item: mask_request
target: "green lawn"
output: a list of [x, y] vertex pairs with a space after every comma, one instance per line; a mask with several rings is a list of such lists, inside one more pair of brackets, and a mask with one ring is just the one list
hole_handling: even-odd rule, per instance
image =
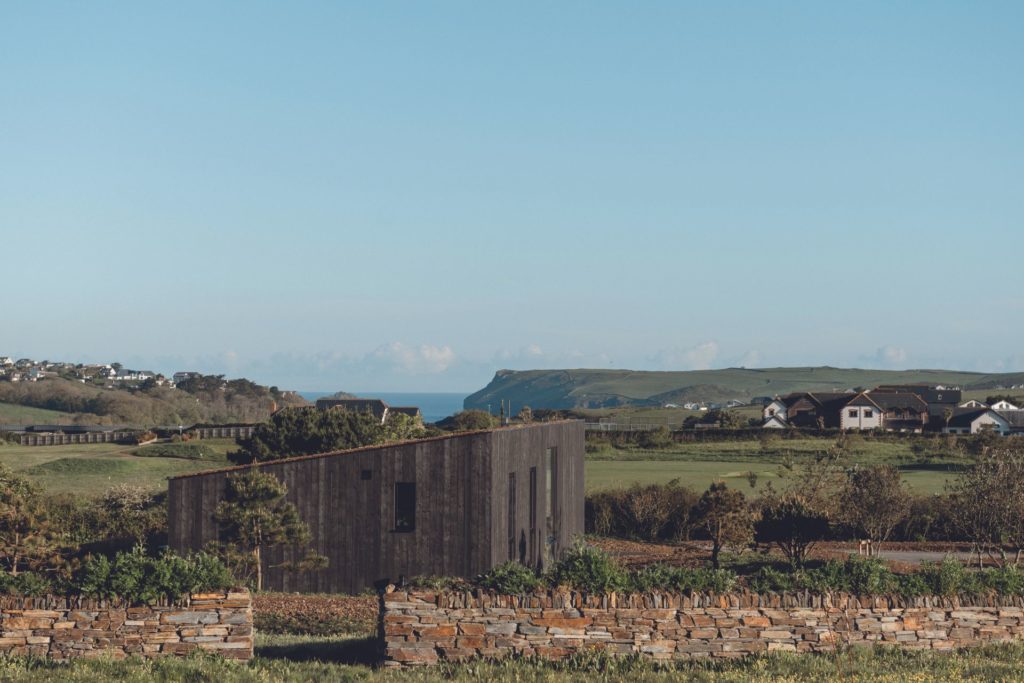
[[0, 402], [0, 423], [9, 424], [70, 424], [74, 417], [74, 413], [69, 413]]
[[703, 683], [746, 683], [839, 681], [897, 683], [908, 681], [1020, 681], [1024, 663], [1024, 647], [1015, 643], [947, 653], [879, 648], [856, 648], [836, 654], [768, 655], [736, 660], [703, 660], [656, 664], [646, 659], [628, 658], [616, 660], [596, 655], [561, 663], [528, 661], [478, 662], [400, 670], [371, 667], [373, 638], [263, 637], [257, 636], [256, 659], [246, 663], [210, 656], [172, 657], [148, 660], [133, 658], [121, 661], [104, 658], [60, 662], [40, 658], [0, 657], [0, 680], [21, 683], [41, 683], [58, 680], [84, 683], [129, 682], [216, 681], [220, 683], [294, 683], [316, 681], [364, 681], [368, 683], [390, 681], [471, 683], [478, 681], [547, 683], [633, 681], [641, 683], [674, 683], [688, 681]]
[[166, 489], [166, 478], [192, 472], [222, 467], [228, 464], [223, 455], [236, 447], [232, 439], [212, 439], [198, 442], [214, 450], [215, 458], [200, 461], [171, 457], [142, 457], [132, 454], [138, 446], [118, 444], [93, 444], [33, 447], [12, 445], [0, 442], [0, 463], [26, 476], [50, 493], [69, 493], [86, 496], [99, 495], [115, 484], [129, 483], [155, 490]]
[[[773, 441], [764, 448], [758, 440], [679, 443], [663, 450], [619, 449], [608, 447], [587, 455], [586, 470], [586, 486], [589, 491], [637, 483], [657, 483], [679, 478], [682, 483], [698, 490], [706, 488], [711, 482], [721, 480], [754, 493], [759, 492], [768, 481], [777, 488], [784, 483], [777, 475], [784, 462], [795, 463], [826, 451], [834, 441], [822, 437]], [[892, 464], [900, 467], [908, 484], [916, 491], [922, 493], [941, 493], [947, 480], [957, 475], [945, 467], [963, 466], [967, 461], [952, 455], [934, 456], [926, 460], [912, 451], [910, 440], [853, 439], [849, 447], [851, 463], [863, 464]], [[756, 486], [751, 490], [747, 475], [752, 470], [757, 476]]]

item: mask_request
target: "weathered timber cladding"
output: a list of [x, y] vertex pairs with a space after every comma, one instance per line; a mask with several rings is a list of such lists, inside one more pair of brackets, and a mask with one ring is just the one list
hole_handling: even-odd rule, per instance
[[[275, 548], [264, 552], [266, 588], [303, 592], [357, 592], [380, 582], [418, 575], [474, 576], [508, 559], [508, 475], [514, 471], [518, 480], [515, 503], [517, 534], [529, 534], [529, 468], [538, 469], [539, 487], [543, 487], [545, 450], [557, 449], [556, 552], [583, 533], [583, 467], [584, 429], [582, 421], [567, 421], [524, 425], [264, 463], [258, 469], [276, 475], [288, 488], [288, 499], [293, 502], [312, 533], [311, 548], [329, 559], [326, 569], [298, 574], [274, 565], [304, 557], [307, 548]], [[199, 549], [219, 536], [213, 513], [225, 489], [226, 476], [245, 468], [234, 468], [171, 479], [169, 490], [170, 545], [177, 550]], [[415, 530], [395, 530], [395, 483], [416, 483]], [[543, 494], [537, 496], [536, 518], [542, 523], [547, 513]]]
[[978, 596], [901, 598], [894, 596], [863, 597], [844, 594], [662, 594], [589, 595], [575, 592], [550, 592], [513, 596], [485, 592], [441, 593], [426, 591], [396, 591], [381, 595], [381, 634], [386, 666], [409, 666], [480, 657], [536, 656], [558, 660], [578, 652], [598, 650], [614, 655], [638, 655], [654, 659], [730, 658], [775, 651], [816, 652], [832, 650], [836, 645], [890, 645], [903, 648], [945, 650], [1024, 638], [1024, 599], [1020, 596]]

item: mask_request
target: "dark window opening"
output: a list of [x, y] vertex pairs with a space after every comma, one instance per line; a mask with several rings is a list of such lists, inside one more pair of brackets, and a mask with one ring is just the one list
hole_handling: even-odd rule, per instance
[[394, 531], [399, 532], [411, 532], [415, 530], [416, 487], [415, 483], [407, 482], [395, 482], [395, 522]]
[[372, 478], [372, 470], [362, 470], [361, 473], [361, 479], [364, 480], [371, 480]]

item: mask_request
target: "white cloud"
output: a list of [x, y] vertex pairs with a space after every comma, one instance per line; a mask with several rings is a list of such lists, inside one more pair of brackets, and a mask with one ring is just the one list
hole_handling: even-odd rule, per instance
[[659, 351], [653, 358], [654, 363], [664, 369], [687, 370], [698, 370], [709, 369], [719, 355], [719, 347], [716, 341], [707, 341], [687, 349], [670, 349]]
[[384, 369], [411, 374], [439, 374], [444, 372], [454, 363], [456, 356], [450, 346], [436, 346], [425, 344], [418, 346], [411, 346], [396, 341], [379, 347], [366, 358], [376, 364], [382, 364]]
[[889, 367], [903, 365], [907, 360], [908, 354], [904, 348], [892, 346], [884, 346], [877, 349], [874, 360], [883, 365]]

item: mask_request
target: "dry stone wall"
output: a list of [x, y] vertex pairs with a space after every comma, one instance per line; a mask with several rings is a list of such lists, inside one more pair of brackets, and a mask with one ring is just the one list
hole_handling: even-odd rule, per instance
[[58, 659], [104, 656], [120, 659], [130, 655], [146, 657], [185, 655], [196, 650], [214, 651], [233, 659], [250, 659], [253, 655], [253, 617], [250, 593], [243, 589], [239, 591], [193, 594], [176, 603], [147, 606], [129, 606], [118, 602], [62, 597], [28, 598], [0, 597], [0, 654], [33, 655]]
[[602, 650], [614, 655], [638, 653], [656, 660], [710, 657], [736, 657], [774, 651], [811, 652], [830, 650], [838, 644], [867, 645], [879, 643], [911, 648], [943, 650], [1024, 638], [1024, 599], [1018, 596], [980, 596], [903, 598], [891, 596], [860, 597], [846, 594], [739, 594], [717, 595], [642, 594], [595, 596], [572, 592], [553, 592], [511, 596], [482, 592], [392, 591], [381, 596], [381, 627], [386, 666], [411, 666], [477, 657], [500, 658], [514, 655], [560, 658], [585, 650]]

